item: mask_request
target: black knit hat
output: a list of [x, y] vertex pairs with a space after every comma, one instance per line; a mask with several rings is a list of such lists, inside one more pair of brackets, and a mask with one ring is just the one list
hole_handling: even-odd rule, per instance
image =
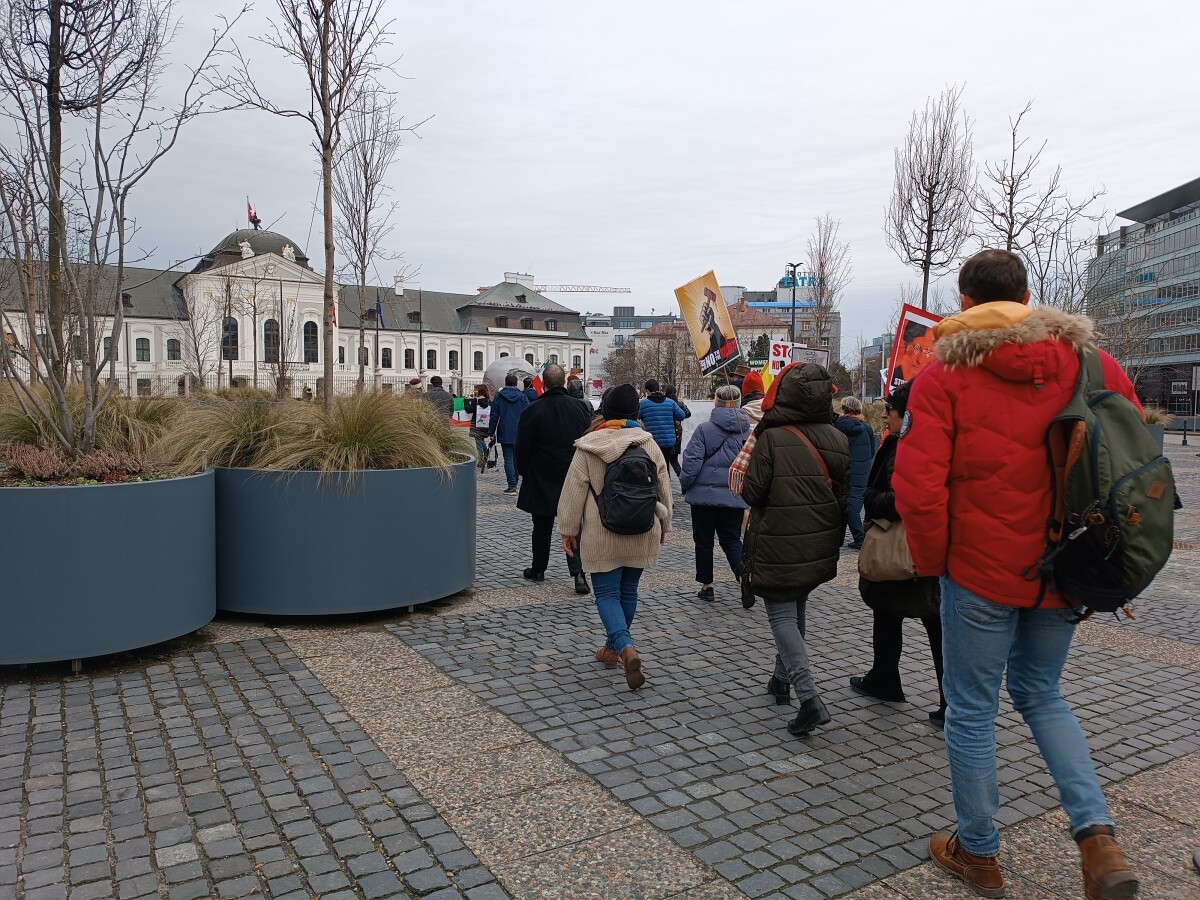
[[895, 411], [902, 417], [906, 411], [909, 400], [911, 382], [905, 382], [904, 384], [892, 389], [890, 393], [885, 399], [885, 406]]
[[605, 420], [620, 419], [633, 419], [637, 417], [639, 409], [639, 398], [637, 390], [630, 384], [621, 384], [610, 388], [604, 395], [601, 405], [601, 414]]

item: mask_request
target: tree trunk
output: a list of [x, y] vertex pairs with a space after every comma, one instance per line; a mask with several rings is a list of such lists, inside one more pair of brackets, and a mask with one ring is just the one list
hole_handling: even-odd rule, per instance
[[364, 314], [365, 294], [364, 279], [360, 274], [358, 289], [358, 304], [359, 314], [358, 335], [359, 339], [358, 350], [358, 379], [357, 390], [361, 393], [365, 387], [365, 370], [366, 364], [364, 360], [365, 340], [365, 329]]
[[324, 285], [324, 386], [324, 408], [327, 414], [332, 414], [334, 409], [333, 357], [335, 338], [335, 322], [334, 271], [335, 264], [333, 178], [334, 124], [332, 120], [330, 74], [331, 35], [334, 0], [323, 0], [322, 5], [320, 60], [320, 80], [322, 119], [321, 145], [323, 225], [325, 260]]
[[[65, 355], [62, 351], [62, 335], [64, 319], [62, 277], [62, 259], [66, 225], [61, 194], [62, 162], [62, 107], [61, 84], [62, 50], [61, 39], [62, 0], [50, 0], [47, 95], [48, 135], [49, 144], [48, 167], [50, 209], [47, 237], [48, 270], [47, 309], [49, 342], [57, 358], [46, 363], [55, 367], [62, 383], [65, 376]], [[36, 333], [33, 323], [29, 323], [32, 332]]]

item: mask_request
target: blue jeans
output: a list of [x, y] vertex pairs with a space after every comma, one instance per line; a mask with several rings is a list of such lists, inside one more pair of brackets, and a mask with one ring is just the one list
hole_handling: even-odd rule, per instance
[[1018, 608], [999, 604], [969, 592], [944, 575], [941, 580], [945, 696], [948, 704], [945, 732], [960, 843], [971, 854], [989, 857], [997, 855], [1001, 841], [993, 819], [999, 808], [995, 729], [1001, 681], [1007, 664], [1007, 686], [1012, 702], [1027, 723], [1055, 781], [1073, 834], [1093, 825], [1113, 825], [1082, 730], [1060, 691], [1059, 683], [1075, 628], [1068, 610]]
[[515, 444], [500, 444], [501, 448], [508, 488], [513, 488], [517, 486], [519, 478], [515, 461]]
[[852, 540], [857, 543], [862, 543], [864, 536], [864, 528], [862, 520], [862, 513], [864, 504], [865, 486], [858, 486], [852, 485], [849, 494], [847, 511], [848, 515], [848, 525]]
[[606, 647], [620, 654], [625, 648], [633, 644], [629, 630], [636, 614], [638, 585], [643, 572], [641, 568], [621, 567], [612, 571], [592, 574], [592, 584], [598, 613], [607, 634]]

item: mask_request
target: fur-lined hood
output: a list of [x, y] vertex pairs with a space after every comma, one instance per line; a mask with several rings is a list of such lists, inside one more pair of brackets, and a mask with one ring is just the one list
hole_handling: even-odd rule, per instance
[[[1049, 307], [1031, 308], [1023, 304], [1002, 301], [981, 304], [940, 322], [934, 329], [934, 348], [937, 359], [947, 366], [979, 367], [996, 355], [1013, 358], [1001, 362], [1001, 368], [1008, 369], [1019, 360], [1029, 361], [1039, 354], [1030, 345], [1044, 345], [1049, 342], [1068, 346], [1072, 356], [1093, 339], [1093, 321], [1085, 316], [1071, 315]], [[1014, 373], [999, 373], [1011, 380]], [[1000, 353], [1007, 346], [1014, 350]]]

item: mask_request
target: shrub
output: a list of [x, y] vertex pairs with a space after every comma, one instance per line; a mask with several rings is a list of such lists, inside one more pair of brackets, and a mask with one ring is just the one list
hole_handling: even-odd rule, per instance
[[142, 467], [139, 458], [130, 452], [95, 450], [72, 459], [57, 445], [44, 447], [28, 444], [17, 444], [6, 447], [5, 457], [10, 471], [16, 477], [48, 482], [81, 479], [110, 482], [118, 482], [141, 473]]

